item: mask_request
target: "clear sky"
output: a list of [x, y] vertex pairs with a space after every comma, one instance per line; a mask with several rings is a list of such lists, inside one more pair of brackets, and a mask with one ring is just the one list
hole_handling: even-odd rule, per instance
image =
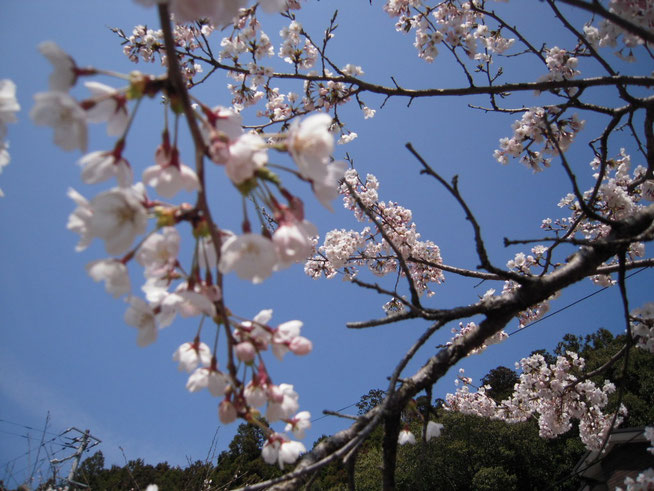
[[[46, 415], [51, 414], [47, 438], [52, 438], [68, 427], [87, 428], [99, 439], [108, 464], [123, 464], [122, 448], [126, 458], [180, 465], [205, 457], [217, 429], [219, 451], [226, 448], [238, 424], [222, 427], [217, 416], [217, 401], [204, 393], [189, 394], [184, 387], [187, 375], [179, 372], [170, 357], [178, 345], [193, 338], [196, 323], [178, 321], [162, 332], [156, 344], [142, 349], [135, 344], [136, 331], [122, 322], [126, 304], [107, 295], [102, 285], [92, 282], [83, 266], [106, 255], [98, 241], [82, 254], [74, 251], [78, 236], [66, 230], [66, 221], [74, 206], [65, 193], [72, 186], [89, 198], [107, 187], [83, 185], [77, 164], [80, 152], [66, 153], [52, 144], [51, 129], [34, 126], [28, 118], [35, 93], [46, 90], [51, 66], [35, 49], [39, 41], [54, 40], [82, 66], [90, 65], [127, 73], [135, 69], [155, 74], [164, 73], [158, 63], [133, 65], [122, 53], [119, 38], [108, 29], [117, 26], [129, 33], [136, 23], [157, 27], [155, 13], [125, 0], [3, 0], [0, 10], [0, 79], [11, 78], [18, 86], [19, 122], [8, 126], [11, 161], [0, 177], [5, 197], [0, 200], [0, 456], [0, 478], [13, 487], [32, 472]], [[516, 161], [503, 168], [491, 157], [500, 137], [511, 135], [512, 115], [490, 115], [465, 107], [486, 100], [417, 100], [408, 108], [407, 100], [392, 99], [380, 110], [383, 98], [366, 95], [364, 100], [378, 115], [366, 121], [355, 104], [341, 112], [358, 139], [335, 150], [337, 159], [349, 152], [361, 174], [372, 172], [381, 180], [380, 198], [396, 201], [412, 210], [422, 236], [439, 244], [445, 263], [474, 269], [477, 265], [470, 227], [454, 201], [439, 187], [418, 175], [419, 167], [403, 146], [408, 140], [444, 176], [460, 175], [460, 187], [480, 222], [493, 261], [502, 266], [520, 249], [503, 249], [502, 237], [523, 238], [539, 237], [542, 218], [561, 216], [556, 204], [571, 189], [558, 165], [537, 176]], [[224, 289], [229, 309], [248, 317], [267, 307], [274, 309], [273, 324], [297, 318], [304, 322], [304, 334], [314, 342], [314, 352], [305, 358], [287, 356], [282, 364], [272, 360], [268, 366], [274, 381], [292, 383], [300, 395], [300, 407], [319, 419], [323, 409], [337, 410], [351, 405], [372, 388], [384, 388], [396, 362], [427, 325], [420, 321], [352, 332], [344, 322], [382, 317], [385, 299], [336, 279], [313, 281], [297, 265], [255, 286], [229, 276]], [[341, 10], [331, 58], [341, 66], [349, 62], [363, 66], [367, 80], [390, 85], [391, 74], [404, 87], [452, 87], [466, 82], [445, 52], [431, 66], [417, 59], [412, 38], [395, 32], [392, 21], [381, 9], [381, 2], [335, 1], [307, 2], [297, 16], [309, 32], [320, 34], [335, 7]], [[610, 289], [462, 363], [475, 381], [499, 364], [509, 366], [535, 349], [552, 348], [565, 332], [588, 333], [602, 327], [622, 333], [618, 291]], [[154, 149], [161, 130], [161, 112], [156, 101], [146, 101], [125, 154], [137, 173], [152, 164]], [[428, 305], [443, 307], [471, 304], [492, 285], [447, 276]], [[212, 205], [221, 225], [236, 230], [240, 221], [240, 200], [226, 178], [217, 172], [209, 190], [215, 195]], [[331, 214], [312, 202], [306, 186], [296, 186], [306, 203], [307, 216], [323, 234], [332, 228], [360, 228], [339, 202]], [[529, 34], [550, 42], [559, 36], [550, 13], [534, 15], [541, 3], [533, 0], [516, 21], [527, 20]], [[223, 74], [218, 74], [197, 92], [208, 105], [230, 105]], [[630, 279], [633, 307], [650, 300], [654, 276], [650, 270]], [[304, 442], [309, 448], [320, 435], [343, 429], [347, 423], [329, 416], [316, 421]], [[571, 288], [551, 306], [554, 311], [597, 289], [589, 280]], [[589, 184], [589, 153], [582, 140], [570, 151], [584, 183]], [[450, 335], [441, 332], [420, 351], [405, 373], [413, 373]], [[93, 126], [90, 135], [89, 151], [112, 148], [102, 126]], [[263, 27], [277, 46], [282, 20], [266, 16]], [[453, 390], [454, 370], [434, 390], [435, 398]], [[589, 121], [580, 138], [588, 140], [604, 122]], [[60, 459], [72, 451], [53, 445]], [[134, 270], [133, 285], [138, 288], [141, 272]], [[517, 103], [537, 104], [528, 94]], [[86, 89], [77, 86], [72, 93], [84, 97]]]

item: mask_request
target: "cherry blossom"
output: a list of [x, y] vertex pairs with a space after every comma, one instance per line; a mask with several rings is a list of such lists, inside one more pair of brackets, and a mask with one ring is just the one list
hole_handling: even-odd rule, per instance
[[259, 0], [259, 4], [262, 9], [266, 12], [271, 13], [276, 13], [285, 10], [287, 7], [287, 0]]
[[276, 247], [279, 259], [278, 266], [280, 269], [286, 267], [294, 263], [304, 261], [310, 256], [313, 251], [313, 243], [311, 238], [318, 235], [318, 230], [314, 225], [306, 220], [289, 222], [282, 222], [276, 231], [273, 233], [272, 240]]
[[334, 146], [333, 137], [329, 130], [333, 119], [327, 113], [319, 113], [309, 117], [298, 123], [294, 122], [288, 133], [287, 140], [288, 148], [299, 169], [302, 176], [311, 180], [323, 181], [327, 171], [327, 166]]
[[180, 363], [178, 366], [179, 371], [183, 371], [190, 372], [196, 369], [200, 365], [206, 367], [211, 365], [211, 352], [209, 348], [206, 344], [196, 340], [196, 341], [182, 344], [173, 354], [173, 361]]
[[194, 170], [182, 163], [179, 159], [179, 153], [176, 146], [171, 147], [166, 138], [164, 143], [157, 148], [155, 155], [155, 159], [156, 165], [148, 167], [143, 171], [143, 182], [148, 185], [155, 188], [158, 194], [166, 198], [172, 198], [183, 189], [189, 192], [195, 191], [199, 189], [199, 183], [198, 178]]
[[[246, 6], [248, 0], [223, 0], [219, 1], [211, 0], [168, 0], [170, 10], [174, 15], [177, 22], [182, 23], [192, 22], [199, 19], [208, 18], [215, 26], [223, 26], [232, 23], [233, 19], [237, 16], [239, 9]], [[149, 7], [162, 2], [162, 0], [134, 0], [143, 5]]]
[[415, 444], [416, 440], [415, 436], [412, 432], [407, 429], [404, 429], [399, 432], [398, 438], [398, 442], [400, 445], [411, 444]]
[[92, 199], [90, 205], [92, 212], [89, 222], [89, 233], [93, 236], [105, 240], [105, 249], [109, 254], [114, 255], [123, 253], [129, 249], [137, 236], [145, 232], [147, 224], [147, 217], [145, 209], [142, 205], [137, 191], [132, 188], [116, 188], [101, 193]]
[[632, 322], [632, 334], [637, 341], [637, 346], [642, 349], [649, 351], [650, 353], [654, 353], [654, 302], [648, 302], [643, 306], [634, 310], [631, 314]]
[[151, 291], [152, 296], [152, 300], [159, 304], [160, 312], [159, 323], [163, 326], [167, 326], [171, 324], [177, 314], [185, 318], [203, 315], [211, 317], [215, 317], [216, 313], [215, 306], [212, 300], [202, 292], [200, 285], [196, 285], [196, 289], [201, 291], [194, 291], [188, 289], [188, 284], [182, 282], [173, 293], [168, 293], [163, 290], [156, 291], [156, 290]]
[[54, 72], [50, 75], [49, 86], [52, 91], [67, 92], [76, 83], [77, 77], [77, 68], [74, 60], [55, 43], [52, 41], [44, 41], [37, 46], [39, 50], [48, 60], [54, 66]]
[[67, 228], [80, 235], [80, 240], [75, 249], [78, 252], [85, 249], [93, 239], [90, 228], [91, 220], [93, 215], [93, 211], [88, 200], [75, 190], [70, 187], [66, 195], [76, 203], [77, 207], [71, 214], [68, 219]]
[[278, 464], [281, 470], [284, 468], [284, 464], [291, 464], [295, 462], [300, 455], [307, 451], [302, 443], [288, 440], [280, 434], [274, 433], [266, 441], [262, 449], [262, 456], [265, 462], [269, 464]]
[[86, 114], [76, 100], [66, 93], [62, 92], [47, 92], [34, 94], [35, 104], [30, 113], [30, 117], [36, 125], [51, 126], [54, 130], [54, 143], [65, 150], [70, 151], [78, 148], [85, 152], [87, 147], [87, 137]]
[[429, 441], [433, 438], [437, 438], [440, 437], [442, 431], [444, 426], [440, 423], [433, 422], [432, 420], [427, 423], [426, 434], [426, 440]]
[[196, 392], [206, 388], [213, 396], [218, 397], [223, 396], [229, 384], [228, 378], [221, 372], [212, 366], [210, 367], [199, 367], [189, 376], [186, 387], [190, 392]]
[[210, 157], [215, 163], [224, 164], [229, 160], [230, 154], [230, 143], [236, 141], [243, 134], [242, 123], [242, 118], [240, 114], [231, 109], [218, 106], [210, 110], [205, 110], [205, 115], [207, 118], [207, 123], [203, 128], [208, 147]]
[[278, 260], [276, 249], [273, 242], [269, 239], [257, 234], [248, 233], [243, 235], [231, 237], [224, 242], [221, 251], [221, 258], [218, 266], [221, 272], [226, 274], [233, 271], [242, 279], [251, 281], [256, 284], [260, 283], [272, 274]]
[[125, 312], [124, 319], [127, 324], [137, 328], [139, 332], [137, 340], [137, 344], [142, 347], [146, 346], [156, 341], [158, 331], [155, 320], [155, 314], [145, 301], [137, 297], [129, 296], [127, 299], [129, 306], [128, 310]]
[[223, 400], [219, 405], [218, 412], [220, 421], [224, 424], [229, 424], [235, 421], [238, 415], [235, 407], [230, 400]]
[[91, 91], [92, 99], [85, 101], [83, 106], [86, 111], [88, 121], [92, 123], [96, 123], [107, 122], [107, 135], [122, 137], [128, 127], [129, 115], [127, 108], [127, 100], [126, 96], [110, 86], [94, 81], [90, 81], [83, 84]]
[[250, 381], [246, 386], [244, 390], [244, 396], [248, 405], [254, 407], [261, 407], [267, 402], [266, 387], [263, 385], [259, 385], [254, 383], [254, 381]]
[[[8, 150], [9, 143], [4, 141], [6, 134], [6, 124], [18, 121], [15, 113], [21, 109], [16, 98], [16, 87], [13, 81], [6, 79], [1, 79], [0, 82], [0, 174], [3, 168], [10, 162], [10, 156]], [[0, 188], [0, 197], [4, 196]]]
[[161, 233], [153, 233], [146, 238], [138, 249], [135, 259], [145, 268], [144, 273], [146, 277], [152, 277], [157, 278], [162, 276], [174, 268], [179, 252], [181, 238], [176, 228], [172, 227], [165, 227], [161, 229]]
[[285, 428], [286, 432], [292, 431], [295, 437], [299, 439], [303, 439], [305, 435], [305, 431], [311, 426], [311, 421], [310, 423], [311, 416], [310, 412], [306, 411], [301, 411], [296, 416], [289, 420], [289, 421]]
[[286, 322], [278, 326], [272, 338], [272, 350], [274, 355], [281, 361], [283, 357], [289, 350], [300, 355], [308, 354], [312, 349], [312, 343], [307, 339], [299, 335], [303, 322], [295, 320]]
[[79, 160], [79, 164], [82, 168], [82, 180], [88, 184], [95, 184], [109, 179], [115, 177], [120, 187], [127, 187], [131, 186], [133, 179], [133, 173], [130, 165], [118, 152], [112, 151], [96, 151], [87, 154]]
[[237, 185], [242, 184], [253, 177], [256, 171], [264, 166], [268, 160], [265, 143], [262, 138], [254, 134], [248, 133], [243, 135], [230, 145], [229, 151], [230, 155], [226, 163], [225, 169], [226, 173], [233, 183]]
[[125, 294], [129, 294], [131, 290], [131, 284], [125, 264], [118, 260], [114, 259], [104, 259], [91, 262], [86, 267], [87, 271], [93, 280], [97, 282], [101, 281], [105, 282], [106, 291], [117, 298]]
[[268, 403], [266, 413], [266, 419], [271, 422], [290, 418], [299, 408], [298, 395], [293, 389], [293, 385], [283, 383], [278, 386], [272, 386], [268, 388]]
[[6, 79], [0, 79], [0, 140], [3, 140], [6, 134], [6, 123], [13, 123], [17, 121], [16, 114], [20, 109], [20, 106], [16, 98], [16, 85], [12, 80]]
[[523, 421], [537, 413], [541, 437], [553, 438], [569, 430], [573, 419], [579, 420], [580, 438], [588, 449], [595, 450], [602, 446], [604, 438], [613, 425], [614, 416], [619, 425], [626, 410], [622, 405], [617, 415], [604, 413], [603, 409], [608, 403], [608, 395], [615, 391], [615, 386], [606, 380], [601, 389], [589, 380], [580, 380], [571, 372], [584, 369], [585, 361], [575, 353], [567, 351], [566, 356], [558, 356], [556, 363], [548, 365], [542, 355], [536, 354], [521, 360], [520, 365], [523, 371], [511, 397], [498, 404], [485, 393], [489, 387], [483, 386], [475, 393], [470, 391], [467, 379], [464, 386], [458, 389], [455, 394], [446, 394], [447, 408], [464, 413], [504, 420], [510, 423]]

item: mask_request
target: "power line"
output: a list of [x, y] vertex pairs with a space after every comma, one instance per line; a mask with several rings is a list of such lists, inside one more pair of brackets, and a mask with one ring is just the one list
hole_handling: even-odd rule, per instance
[[[559, 309], [546, 315], [541, 318], [534, 321], [529, 324], [510, 333], [507, 335], [511, 336], [519, 332], [523, 331], [527, 328], [532, 326], [559, 313], [596, 295], [610, 288], [610, 286], [605, 286]], [[649, 268], [643, 268], [630, 274], [625, 277], [626, 280], [644, 271]]]

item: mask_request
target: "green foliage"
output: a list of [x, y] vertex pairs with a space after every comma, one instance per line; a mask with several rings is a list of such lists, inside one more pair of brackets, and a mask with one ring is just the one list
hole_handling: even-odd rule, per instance
[[497, 401], [501, 401], [510, 397], [513, 391], [515, 383], [520, 379], [515, 371], [503, 366], [499, 366], [493, 369], [481, 379], [482, 385], [490, 385], [492, 388], [485, 393]]

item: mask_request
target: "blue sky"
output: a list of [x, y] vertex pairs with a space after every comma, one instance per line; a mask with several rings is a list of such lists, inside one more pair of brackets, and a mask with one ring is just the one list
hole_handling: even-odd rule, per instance
[[[82, 185], [77, 161], [82, 154], [64, 152], [52, 144], [51, 129], [32, 126], [28, 116], [34, 93], [46, 90], [50, 66], [37, 52], [37, 43], [53, 39], [80, 64], [125, 72], [136, 69], [155, 74], [163, 73], [158, 63], [133, 65], [121, 52], [120, 42], [108, 27], [119, 27], [128, 32], [138, 23], [156, 27], [155, 13], [125, 0], [110, 3], [102, 0], [4, 0], [0, 18], [1, 78], [11, 78], [18, 86], [19, 122], [7, 128], [12, 161], [0, 176], [0, 186], [6, 195], [0, 202], [0, 254], [3, 266], [0, 278], [0, 474], [13, 487], [34, 468], [26, 453], [38, 446], [40, 432], [23, 427], [41, 428], [50, 411], [50, 431], [56, 434], [71, 426], [89, 429], [99, 439], [108, 464], [123, 464], [122, 449], [127, 458], [181, 465], [204, 457], [218, 426], [218, 450], [226, 449], [237, 425], [219, 426], [216, 400], [204, 393], [190, 394], [185, 390], [186, 374], [178, 372], [170, 357], [178, 345], [194, 336], [196, 323], [178, 321], [162, 332], [156, 344], [143, 349], [136, 346], [134, 329], [123, 324], [124, 303], [107, 295], [102, 285], [91, 282], [83, 266], [106, 255], [99, 242], [80, 254], [73, 251], [79, 237], [64, 228], [74, 206], [65, 193], [72, 186], [89, 198], [105, 188]], [[340, 113], [360, 138], [334, 152], [339, 159], [348, 151], [361, 175], [371, 171], [381, 180], [380, 196], [411, 208], [422, 236], [439, 244], [445, 263], [474, 269], [477, 264], [469, 226], [455, 202], [439, 187], [418, 175], [419, 167], [403, 146], [408, 140], [444, 176], [460, 175], [460, 188], [477, 216], [493, 260], [501, 266], [520, 249], [504, 249], [501, 239], [538, 237], [542, 218], [560, 216], [556, 203], [570, 190], [561, 168], [556, 165], [537, 176], [515, 161], [503, 168], [491, 157], [500, 137], [511, 135], [512, 115], [489, 115], [465, 107], [485, 100], [416, 100], [392, 99], [369, 121], [352, 105]], [[300, 395], [300, 406], [318, 419], [323, 409], [337, 410], [354, 403], [371, 388], [384, 387], [395, 363], [427, 325], [420, 321], [358, 331], [346, 330], [345, 322], [383, 316], [381, 306], [387, 300], [336, 279], [312, 281], [296, 265], [258, 285], [245, 284], [233, 275], [226, 279], [225, 294], [229, 308], [243, 316], [253, 316], [262, 308], [274, 308], [273, 324], [297, 318], [304, 322], [303, 334], [314, 342], [314, 353], [304, 358], [287, 356], [282, 364], [272, 360], [268, 366], [274, 381], [292, 383]], [[362, 64], [368, 80], [391, 85], [390, 74], [404, 87], [453, 87], [465, 81], [445, 52], [431, 66], [417, 59], [411, 37], [397, 33], [378, 1], [307, 2], [297, 16], [310, 32], [320, 33], [334, 8], [341, 8], [332, 57], [339, 65]], [[510, 366], [534, 349], [552, 348], [565, 332], [588, 333], [602, 327], [622, 333], [618, 291], [610, 289], [461, 364], [475, 380], [499, 364]], [[147, 101], [138, 117], [125, 154], [137, 172], [150, 164], [162, 128], [159, 104]], [[442, 308], [471, 303], [492, 286], [449, 276], [428, 304]], [[209, 186], [215, 197], [211, 203], [222, 227], [237, 229], [240, 218], [238, 195], [218, 172]], [[331, 214], [312, 201], [306, 186], [294, 185], [306, 203], [307, 217], [324, 233], [333, 228], [355, 228], [360, 226], [337, 202]], [[583, 141], [595, 135], [604, 122], [590, 121], [571, 153], [583, 182], [588, 185], [590, 155]], [[551, 41], [559, 37], [550, 14], [540, 17], [524, 11], [516, 21], [527, 21], [529, 34]], [[222, 73], [197, 91], [210, 106], [230, 104]], [[630, 280], [633, 307], [650, 300], [654, 274], [648, 270]], [[321, 434], [331, 434], [347, 424], [331, 417], [317, 420], [304, 442], [309, 447]], [[420, 351], [405, 373], [413, 373], [450, 335], [441, 332]], [[571, 288], [551, 306], [553, 311], [597, 289], [588, 281]], [[91, 128], [89, 151], [112, 148], [102, 126]], [[265, 16], [264, 28], [276, 45], [282, 20]], [[454, 370], [434, 390], [435, 398], [453, 390]], [[372, 109], [380, 109], [382, 97], [365, 95], [364, 100]], [[529, 93], [514, 103], [537, 104]], [[135, 271], [132, 282], [138, 288], [141, 272]], [[72, 93], [82, 97], [86, 92], [79, 86]]]

